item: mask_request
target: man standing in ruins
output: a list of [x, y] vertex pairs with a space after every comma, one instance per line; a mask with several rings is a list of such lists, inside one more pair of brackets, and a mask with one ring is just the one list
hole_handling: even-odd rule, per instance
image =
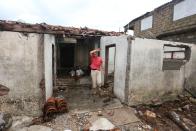
[[90, 51], [91, 64], [90, 65], [91, 70], [92, 86], [92, 93], [95, 94], [97, 93], [97, 91], [101, 86], [101, 74], [102, 62], [103, 62], [101, 57], [97, 55], [99, 54], [96, 53], [100, 52], [100, 50], [102, 49], [98, 48], [97, 49]]

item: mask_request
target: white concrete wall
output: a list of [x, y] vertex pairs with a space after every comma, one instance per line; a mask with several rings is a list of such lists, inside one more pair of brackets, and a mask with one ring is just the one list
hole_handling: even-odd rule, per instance
[[173, 19], [174, 21], [182, 18], [196, 14], [196, 1], [194, 0], [186, 0], [182, 1], [179, 3], [175, 5], [174, 4], [174, 8]]
[[55, 37], [54, 35], [44, 34], [44, 67], [45, 83], [45, 88], [46, 100], [50, 97], [52, 96], [53, 90], [53, 82], [52, 67], [52, 45], [56, 44], [55, 43]]
[[191, 47], [191, 55], [190, 62], [186, 65], [185, 66], [185, 76], [186, 80], [187, 80], [185, 85], [188, 90], [195, 96], [196, 96], [196, 45], [194, 44], [190, 45]]
[[[181, 45], [186, 43], [181, 43], [165, 41], [147, 39], [143, 39], [137, 38], [136, 39], [132, 41], [131, 50], [131, 61], [130, 70], [129, 91], [129, 95], [128, 99], [129, 101], [129, 105], [134, 105], [144, 103], [149, 103], [153, 100], [170, 100], [175, 97], [182, 92], [184, 84], [184, 81], [186, 77], [188, 78], [196, 65], [195, 61], [196, 61], [195, 57], [192, 56], [189, 62], [179, 70], [167, 70], [163, 71], [162, 69], [163, 59], [163, 48], [164, 44]], [[194, 54], [195, 49], [195, 45], [187, 44], [187, 45], [191, 46], [192, 50], [192, 54]]]
[[[101, 48], [101, 56], [103, 59], [103, 65], [105, 68], [105, 50], [107, 45], [110, 45], [115, 44], [116, 46], [116, 51], [115, 64], [114, 81], [114, 93], [123, 103], [125, 99], [125, 84], [126, 74], [127, 56], [127, 49], [128, 45], [127, 40], [127, 36], [118, 36], [120, 37], [114, 36], [104, 36], [106, 37], [102, 37], [100, 42]], [[104, 78], [103, 75], [102, 78]]]
[[24, 34], [15, 32], [1, 31], [0, 34], [0, 84], [1, 84], [9, 88], [10, 90], [8, 95], [0, 97], [0, 110], [14, 114], [38, 115], [41, 113], [41, 109], [40, 105], [42, 96], [39, 84], [43, 77], [43, 53], [42, 55], [43, 49], [43, 35], [39, 34], [32, 33]]
[[114, 68], [115, 64], [114, 66], [115, 62], [115, 47], [110, 47], [109, 50], [109, 54], [108, 67], [108, 74], [110, 74], [114, 72]]

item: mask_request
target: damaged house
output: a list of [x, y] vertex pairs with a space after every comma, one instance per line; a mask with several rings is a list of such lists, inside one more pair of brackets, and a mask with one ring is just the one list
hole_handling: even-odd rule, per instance
[[[95, 48], [101, 47], [100, 55], [103, 59], [104, 70], [102, 73], [102, 79], [105, 85], [112, 80], [112, 92], [121, 102], [129, 105], [150, 104], [154, 102], [160, 102], [175, 99], [177, 95], [183, 94], [184, 88], [194, 95], [196, 94], [196, 65], [195, 24], [195, 8], [191, 8], [192, 10], [185, 13], [178, 12], [180, 8], [190, 8], [191, 2], [195, 4], [192, 0], [174, 0], [166, 4], [155, 9], [155, 10], [133, 20], [125, 26], [125, 31], [130, 30], [134, 30], [134, 37], [115, 32], [107, 32], [85, 28], [79, 28], [56, 26], [48, 25], [44, 23], [40, 24], [29, 24], [11, 21], [0, 21], [0, 39], [1, 45], [0, 52], [0, 83], [2, 87], [7, 88], [7, 95], [5, 92], [0, 94], [6, 94], [0, 98], [1, 110], [4, 111], [18, 114], [41, 115], [41, 109], [45, 100], [55, 94], [53, 90], [64, 87], [60, 92], [71, 99], [68, 103], [75, 107], [86, 106], [90, 109], [92, 100], [87, 92], [89, 92], [89, 87], [88, 79], [83, 79], [78, 82], [73, 80], [67, 79], [71, 70], [75, 67], [81, 68], [86, 76], [89, 76], [89, 51]], [[70, 92], [66, 90], [68, 86], [72, 91]], [[101, 104], [98, 99], [97, 105]], [[84, 90], [80, 89], [85, 85]]]
[[[109, 54], [108, 52], [110, 47], [115, 47], [114, 86], [114, 94], [123, 102], [129, 105], [150, 104], [157, 101], [161, 102], [174, 99], [184, 91], [184, 87], [187, 86], [195, 91], [196, 83], [195, 85], [196, 77], [195, 71], [196, 65], [196, 47], [194, 44], [177, 42], [166, 41], [150, 39], [137, 38], [133, 39], [133, 37], [127, 36], [106, 36], [101, 38], [101, 43], [102, 53], [101, 54], [104, 59], [104, 64], [107, 71]], [[107, 81], [107, 76], [105, 76], [105, 81]], [[107, 73], [104, 74], [107, 75]]]
[[0, 78], [1, 94], [4, 96], [1, 96], [0, 103], [1, 111], [9, 112], [13, 114], [39, 115], [41, 114], [44, 101], [51, 97], [53, 93], [53, 88], [55, 88], [57, 78], [63, 76], [69, 75], [70, 70], [74, 67], [78, 66], [84, 71], [86, 75], [89, 75], [89, 51], [95, 48], [100, 47], [100, 40], [101, 36], [121, 35], [120, 33], [112, 32], [107, 32], [85, 28], [64, 27], [60, 26], [56, 26], [48, 25], [44, 23], [40, 24], [30, 24], [12, 21], [6, 21], [0, 20], [0, 41], [1, 45], [0, 52]]
[[[196, 41], [196, 7], [195, 9], [196, 4], [194, 0], [172, 0], [172, 1], [158, 7], [153, 10], [153, 11], [145, 13], [144, 15], [138, 17], [131, 21], [126, 25], [124, 26], [125, 32], [129, 30], [134, 30], [134, 37], [153, 39], [166, 40], [162, 46], [160, 52], [154, 53], [156, 57], [160, 56], [161, 51], [161, 64], [159, 67], [163, 73], [168, 75], [168, 78], [172, 76], [178, 76], [177, 80], [181, 80], [181, 87], [185, 88], [190, 93], [195, 96], [196, 92], [195, 73], [194, 69], [195, 69], [194, 63], [195, 59], [194, 49]], [[175, 81], [172, 77], [167, 83], [165, 88], [170, 86], [169, 83], [173, 86], [175, 85]], [[179, 73], [180, 69], [182, 71], [183, 68], [184, 72], [183, 77], [179, 78], [180, 74], [175, 74], [173, 74], [176, 70]], [[141, 49], [152, 44], [147, 42], [145, 46], [141, 47]], [[179, 43], [177, 44], [176, 42], [183, 42], [188, 44], [186, 45]], [[160, 88], [164, 84], [160, 84], [164, 80], [161, 80], [159, 84]], [[150, 47], [155, 51], [156, 46]], [[151, 83], [153, 83], [157, 79], [152, 79]], [[190, 65], [191, 70], [187, 69]], [[183, 62], [178, 60], [183, 59]], [[153, 84], [154, 87], [157, 84]], [[157, 62], [156, 66], [159, 64]], [[156, 78], [161, 78], [157, 76]], [[171, 41], [175, 41], [173, 42], [173, 44]], [[185, 62], [186, 64], [182, 64]], [[157, 75], [157, 73], [153, 75]], [[188, 73], [193, 72], [190, 74]], [[169, 74], [171, 73], [174, 75]], [[150, 40], [153, 41], [155, 40]], [[187, 64], [190, 63], [192, 64]]]

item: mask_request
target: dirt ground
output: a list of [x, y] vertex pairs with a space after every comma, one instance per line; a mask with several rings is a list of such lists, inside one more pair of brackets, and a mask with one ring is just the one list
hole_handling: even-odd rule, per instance
[[[137, 106], [135, 107], [136, 113], [136, 114], [141, 121], [148, 124], [149, 125], [156, 131], [183, 131], [183, 128], [181, 127], [171, 119], [170, 120], [169, 114], [172, 110], [173, 111], [180, 116], [180, 121], [186, 124], [186, 125], [190, 130], [191, 131], [196, 131], [196, 99], [193, 98], [189, 96], [179, 96], [177, 100], [173, 101], [169, 101], [159, 105], [143, 105]], [[149, 117], [144, 113], [148, 110], [156, 114], [156, 116], [155, 118]]]
[[[99, 92], [99, 95], [94, 96], [91, 94], [89, 78], [85, 78], [78, 81], [72, 80], [74, 79], [65, 80], [65, 78], [62, 78], [57, 81], [58, 89], [55, 93], [55, 97], [62, 96], [65, 98], [69, 105], [69, 113], [55, 115], [54, 119], [48, 122], [42, 123], [42, 125], [50, 127], [55, 131], [62, 131], [66, 129], [70, 129], [73, 131], [77, 131], [85, 129], [90, 127], [93, 122], [101, 117], [107, 118], [111, 122], [122, 131], [184, 131], [196, 131], [196, 100], [187, 94], [179, 96], [175, 101], [170, 101], [162, 103], [156, 102], [152, 105], [142, 105], [136, 106], [132, 108], [121, 104], [119, 100], [112, 95], [113, 79], [110, 78], [107, 84], [103, 87], [101, 92]], [[189, 129], [184, 129], [181, 127], [168, 116], [172, 111], [179, 115], [180, 121], [186, 125]], [[102, 116], [98, 116], [99, 111], [101, 111]], [[150, 115], [145, 112], [150, 112]]]
[[83, 130], [88, 129], [93, 125], [91, 124], [100, 118], [104, 118], [108, 119], [111, 123], [115, 125], [115, 127], [121, 129], [115, 131], [138, 131], [142, 124], [139, 119], [135, 116], [133, 109], [129, 107], [122, 107], [120, 108], [110, 109], [106, 109], [98, 110], [102, 112], [102, 115], [98, 116], [98, 111], [92, 111], [86, 110], [86, 112], [84, 111], [71, 111], [71, 112], [55, 116], [55, 118], [48, 122], [42, 123], [40, 124], [51, 128], [55, 131], [62, 131], [66, 129], [69, 130], [67, 129], [74, 131], [79, 131]]
[[[58, 79], [57, 84], [57, 89], [54, 93], [55, 98], [56, 97], [60, 96], [64, 97], [68, 104], [69, 112], [67, 113], [54, 115], [54, 117], [51, 121], [42, 123], [40, 124], [45, 126], [50, 127], [55, 131], [62, 131], [66, 129], [70, 129], [73, 131], [79, 131], [81, 130], [90, 128], [92, 125], [92, 123], [100, 118], [104, 118], [108, 119], [111, 123], [115, 125], [115, 127], [121, 128], [123, 130], [128, 129], [132, 129], [133, 131], [137, 131], [139, 126], [141, 125], [141, 123], [134, 113], [134, 112], [133, 108], [122, 105], [120, 101], [112, 95], [113, 80], [112, 77], [109, 79], [107, 84], [101, 88], [101, 91], [96, 95], [92, 95], [91, 88], [90, 89], [91, 83], [91, 82], [88, 77], [84, 77], [76, 81], [74, 79], [66, 78], [62, 78]], [[98, 115], [98, 112], [101, 112], [101, 115]]]

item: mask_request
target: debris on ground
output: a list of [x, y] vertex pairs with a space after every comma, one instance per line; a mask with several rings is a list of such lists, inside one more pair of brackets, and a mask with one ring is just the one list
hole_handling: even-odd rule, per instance
[[90, 127], [90, 129], [91, 131], [104, 130], [111, 130], [115, 128], [115, 124], [114, 126], [108, 119], [104, 118], [100, 118], [91, 124], [93, 125]]
[[108, 112], [107, 110], [107, 114], [110, 116], [113, 116], [114, 114], [114, 110], [110, 110]]
[[148, 130], [152, 130], [152, 127], [150, 125], [144, 124], [140, 126], [142, 127], [142, 129]]
[[43, 112], [44, 116], [43, 117], [44, 121], [48, 121], [52, 119], [56, 113], [63, 113], [68, 112], [68, 107], [66, 101], [65, 102], [64, 98], [59, 97], [53, 98], [55, 97], [50, 97], [47, 101], [44, 106]]
[[179, 96], [178, 99], [177, 99], [173, 101], [168, 101], [163, 103], [159, 105], [156, 104], [156, 106], [152, 105], [141, 105], [135, 106], [135, 114], [140, 118], [142, 122], [147, 124], [147, 125], [151, 126], [153, 130], [164, 131], [168, 130], [181, 131], [188, 130], [192, 131], [196, 130], [196, 99], [190, 96], [186, 96]]
[[23, 116], [15, 116], [14, 118], [13, 116], [13, 121], [12, 125], [9, 130], [10, 131], [14, 131], [19, 130], [23, 128], [31, 126], [33, 123], [33, 117]]
[[154, 112], [147, 110], [146, 110], [144, 114], [146, 117], [155, 118], [156, 118], [156, 114]]
[[157, 99], [154, 99], [150, 102], [152, 102], [151, 106], [160, 106], [162, 103], [162, 101], [156, 98]]
[[183, 122], [186, 122], [184, 123], [190, 126], [195, 126], [196, 128], [196, 124], [191, 121], [191, 120], [186, 118], [182, 118]]
[[190, 128], [183, 122], [181, 117], [174, 111], [172, 111], [168, 113], [169, 118], [173, 121], [175, 122], [173, 123], [175, 123], [185, 131], [190, 131]]
[[[53, 131], [53, 129], [49, 127], [38, 125], [31, 125], [33, 126], [21, 127], [23, 128], [18, 128], [12, 131]], [[9, 131], [10, 131], [10, 130], [9, 129]]]
[[188, 104], [183, 107], [181, 108], [184, 109], [185, 111], [189, 111], [190, 109], [190, 105]]
[[7, 129], [12, 125], [12, 120], [13, 122], [11, 115], [6, 113], [0, 113], [0, 131], [2, 130], [6, 130]]
[[92, 115], [88, 112], [84, 112], [86, 113], [75, 113], [71, 115], [73, 120], [73, 121], [77, 126], [82, 127], [87, 126], [85, 125], [89, 124], [88, 118], [92, 117], [90, 116]]
[[102, 114], [103, 116], [102, 111], [98, 111], [98, 116], [102, 116]]
[[[81, 130], [87, 131], [88, 130], [92, 127], [92, 123], [99, 119], [101, 117], [103, 117], [107, 119], [113, 123], [113, 125], [117, 126], [118, 128], [111, 129], [114, 131], [120, 131], [121, 127], [123, 131], [123, 129], [130, 129], [134, 128], [135, 129], [139, 128], [144, 129], [140, 126], [140, 122], [137, 118], [130, 107], [124, 107], [118, 99], [114, 98], [113, 93], [113, 82], [109, 82], [113, 80], [113, 78], [108, 80], [106, 85], [103, 86], [99, 92], [103, 92], [104, 95], [92, 95], [91, 88], [91, 82], [89, 77], [83, 77], [76, 82], [72, 79], [67, 77], [59, 79], [58, 79], [56, 83], [58, 87], [63, 87], [58, 89], [53, 93], [55, 97], [57, 97], [62, 94], [69, 104], [69, 113], [66, 113], [61, 115], [57, 115], [55, 118], [48, 122], [42, 123], [42, 125], [47, 126], [52, 128], [56, 131], [70, 130], [74, 131]], [[61, 91], [59, 89], [63, 89], [65, 90]], [[126, 125], [126, 128], [122, 126]], [[135, 125], [132, 124], [134, 123]]]
[[32, 125], [32, 126], [25, 128], [28, 130], [22, 130], [25, 131], [53, 131], [53, 129], [45, 126], [37, 125]]
[[110, 97], [106, 97], [103, 101], [103, 103], [106, 103], [112, 100], [111, 99]]
[[140, 111], [138, 111], [138, 114], [141, 116], [143, 116], [143, 113]]

